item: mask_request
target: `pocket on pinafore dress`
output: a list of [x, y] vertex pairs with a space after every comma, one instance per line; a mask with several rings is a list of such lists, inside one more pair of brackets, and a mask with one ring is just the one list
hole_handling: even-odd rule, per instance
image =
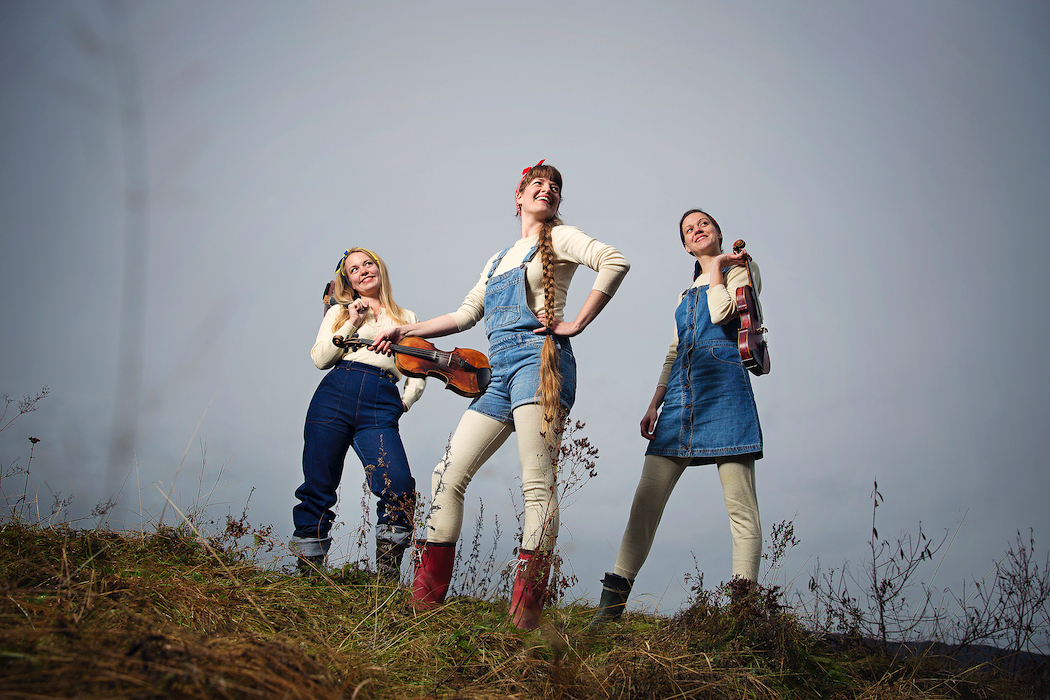
[[738, 348], [734, 345], [724, 344], [714, 345], [709, 348], [712, 358], [722, 363], [729, 364], [734, 366], [743, 367]]
[[703, 348], [697, 358], [700, 362], [695, 367], [697, 397], [708, 397], [712, 402], [717, 399], [731, 404], [737, 401], [748, 399], [751, 395], [751, 388], [747, 370], [744, 366], [735, 343], [723, 341]]

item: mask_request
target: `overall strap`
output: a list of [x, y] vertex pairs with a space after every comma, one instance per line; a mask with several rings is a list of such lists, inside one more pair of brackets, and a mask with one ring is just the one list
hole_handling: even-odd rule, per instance
[[495, 270], [498, 266], [502, 259], [510, 249], [510, 246], [501, 252], [495, 259], [492, 264], [488, 272], [487, 279], [491, 278]]
[[535, 256], [538, 250], [538, 241], [525, 257], [519, 267], [524, 270], [527, 265]]
[[[510, 249], [510, 246], [501, 252], [496, 258], [491, 266], [486, 279], [490, 279], [503, 258]], [[531, 250], [525, 257], [520, 266], [523, 270], [534, 257], [538, 249], [538, 244], [534, 244]]]
[[[693, 278], [694, 282], [702, 273], [699, 261], [696, 261], [694, 267], [694, 273]], [[736, 265], [730, 265], [722, 268], [723, 279], [726, 279], [728, 276], [728, 272]], [[706, 286], [710, 286], [709, 284]]]

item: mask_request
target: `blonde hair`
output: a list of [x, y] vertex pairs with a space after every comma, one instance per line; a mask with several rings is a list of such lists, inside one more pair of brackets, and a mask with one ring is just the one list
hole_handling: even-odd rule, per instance
[[[560, 397], [562, 382], [559, 359], [559, 348], [553, 335], [548, 334], [545, 339], [541, 355], [540, 385], [538, 394], [544, 407], [544, 422], [547, 428], [558, 427], [563, 417]], [[549, 331], [555, 321], [556, 286], [554, 276], [554, 255], [552, 239], [552, 228], [564, 224], [555, 211], [555, 215], [543, 223], [538, 234], [538, 248], [541, 260], [546, 326]], [[522, 193], [530, 182], [537, 178], [546, 178], [555, 183], [560, 191], [562, 187], [562, 176], [554, 166], [540, 164], [529, 169], [523, 177], [518, 187], [518, 193]]]
[[333, 284], [331, 295], [341, 308], [334, 321], [332, 328], [333, 333], [348, 319], [349, 313], [346, 306], [360, 296], [352, 287], [345, 273], [344, 267], [346, 259], [353, 253], [360, 252], [366, 254], [378, 266], [380, 274], [380, 291], [379, 298], [386, 311], [397, 325], [402, 325], [408, 322], [405, 310], [394, 301], [387, 267], [381, 257], [366, 248], [358, 247], [352, 247], [345, 252], [339, 264], [339, 269]]

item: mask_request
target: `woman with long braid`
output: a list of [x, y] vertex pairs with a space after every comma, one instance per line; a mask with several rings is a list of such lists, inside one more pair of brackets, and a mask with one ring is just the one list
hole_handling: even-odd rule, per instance
[[[432, 607], [444, 601], [451, 578], [456, 544], [462, 529], [464, 495], [469, 481], [513, 432], [517, 432], [525, 507], [525, 518], [510, 612], [513, 624], [527, 630], [538, 626], [559, 524], [555, 469], [562, 421], [575, 400], [576, 366], [569, 339], [583, 331], [607, 304], [630, 267], [622, 253], [593, 239], [557, 218], [563, 181], [558, 170], [541, 162], [525, 170], [515, 193], [516, 208], [521, 220], [521, 239], [486, 262], [478, 282], [455, 313], [382, 331], [373, 347], [382, 352], [405, 336], [438, 337], [466, 330], [483, 319], [490, 344], [491, 382], [483, 395], [472, 402], [452, 437], [445, 457], [433, 472], [431, 508], [424, 541], [417, 542], [418, 556], [412, 592], [413, 603], [420, 608]], [[574, 321], [564, 321], [563, 312], [569, 283], [579, 264], [598, 271], [593, 288]]]

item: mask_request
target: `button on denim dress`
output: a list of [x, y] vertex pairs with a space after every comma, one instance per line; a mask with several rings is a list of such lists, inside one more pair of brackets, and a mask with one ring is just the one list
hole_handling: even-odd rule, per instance
[[[486, 333], [490, 343], [489, 354], [492, 376], [485, 393], [472, 402], [470, 409], [505, 423], [513, 423], [513, 409], [519, 406], [539, 402], [541, 351], [546, 337], [533, 332], [543, 326], [529, 306], [527, 299], [526, 267], [538, 251], [535, 245], [518, 267], [493, 277], [493, 273], [510, 248], [505, 249], [491, 265], [484, 298]], [[560, 401], [568, 411], [574, 403], [576, 383], [576, 364], [568, 338], [555, 337], [559, 350], [559, 361], [562, 378]]]
[[674, 457], [691, 457], [690, 466], [716, 463], [724, 457], [745, 456], [757, 459], [762, 457], [762, 438], [757, 409], [748, 372], [741, 361], [737, 347], [738, 317], [719, 327], [711, 321], [707, 299], [708, 285], [687, 290], [675, 313], [679, 341], [664, 401], [655, 432], [646, 454]]

